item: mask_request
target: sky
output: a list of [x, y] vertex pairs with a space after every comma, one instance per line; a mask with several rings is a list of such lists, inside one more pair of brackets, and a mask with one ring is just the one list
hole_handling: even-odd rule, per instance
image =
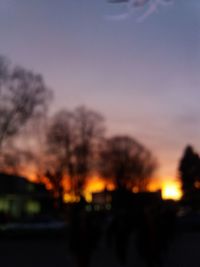
[[157, 175], [161, 177], [175, 177], [177, 173], [178, 162], [186, 145], [191, 144], [200, 152], [200, 77], [199, 73], [200, 65], [200, 5], [199, 0], [174, 0], [174, 4], [167, 6], [159, 6], [158, 10], [140, 22], [140, 18], [146, 13], [144, 9], [135, 10], [130, 16], [119, 16], [127, 12], [127, 4], [109, 4], [104, 0], [0, 0], [0, 54], [7, 56], [15, 64], [19, 64], [43, 75], [47, 84], [54, 90], [55, 99], [51, 106], [51, 110], [55, 111], [64, 108], [70, 109], [80, 105], [85, 105], [102, 113], [105, 117], [109, 135], [118, 134], [129, 134], [151, 149], [158, 160], [160, 167]]

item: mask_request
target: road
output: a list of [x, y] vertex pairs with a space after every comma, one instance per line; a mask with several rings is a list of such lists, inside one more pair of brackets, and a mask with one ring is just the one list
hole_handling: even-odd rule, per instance
[[[74, 267], [75, 265], [73, 259], [70, 255], [66, 240], [59, 238], [36, 238], [28, 239], [22, 238], [24, 239], [6, 239], [0, 240], [0, 265], [3, 267], [65, 267]], [[169, 251], [165, 256], [165, 262], [164, 267], [200, 267], [200, 233], [190, 232], [192, 233], [183, 233], [177, 237], [171, 245]], [[92, 257], [91, 267], [120, 267], [120, 265], [116, 259], [114, 251], [112, 248], [107, 248], [102, 240]], [[128, 260], [126, 267], [145, 267], [145, 265], [138, 255], [137, 251], [134, 244], [134, 238], [132, 238], [131, 246], [129, 247]]]

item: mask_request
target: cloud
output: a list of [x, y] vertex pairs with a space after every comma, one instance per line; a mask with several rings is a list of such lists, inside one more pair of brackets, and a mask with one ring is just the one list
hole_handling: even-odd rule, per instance
[[[136, 9], [141, 8], [147, 8], [144, 12], [136, 21], [139, 23], [143, 22], [144, 20], [154, 13], [158, 11], [159, 6], [167, 6], [173, 4], [173, 0], [156, 0], [152, 1], [146, 0], [131, 0], [127, 1], [127, 12], [117, 15], [109, 15], [105, 17], [106, 19], [115, 21], [119, 21], [127, 19], [131, 17]], [[124, 2], [123, 0], [122, 3]]]

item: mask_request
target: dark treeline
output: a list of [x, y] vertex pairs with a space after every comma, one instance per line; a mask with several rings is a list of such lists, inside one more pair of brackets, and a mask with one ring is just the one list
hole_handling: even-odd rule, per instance
[[52, 105], [52, 92], [45, 83], [41, 75], [36, 74], [21, 67], [13, 67], [6, 58], [0, 57], [0, 64], [0, 167], [1, 171], [16, 173], [20, 173], [28, 166], [32, 166], [39, 180], [45, 177], [49, 180], [57, 197], [61, 198], [63, 194], [63, 181], [68, 177], [71, 181], [71, 187], [74, 194], [80, 195], [87, 179], [94, 174], [113, 181], [117, 187], [123, 187], [130, 190], [135, 186], [142, 190], [144, 190], [148, 181], [156, 169], [157, 163], [151, 152], [134, 138], [125, 135], [106, 138], [106, 133], [105, 120], [101, 114], [84, 106], [79, 107], [73, 110], [65, 109], [58, 111], [52, 116], [48, 116], [48, 107], [51, 102]]

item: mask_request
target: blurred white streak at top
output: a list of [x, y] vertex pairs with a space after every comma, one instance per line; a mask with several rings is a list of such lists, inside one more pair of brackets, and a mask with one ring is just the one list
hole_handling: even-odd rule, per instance
[[122, 20], [130, 18], [131, 15], [133, 15], [135, 8], [147, 8], [144, 12], [137, 20], [137, 22], [142, 22], [149, 16], [157, 11], [159, 6], [167, 6], [172, 4], [173, 2], [173, 0], [106, 0], [109, 2], [107, 3], [116, 4], [126, 4], [127, 8], [127, 12], [120, 14], [114, 15], [110, 15], [106, 16], [106, 19], [120, 21], [118, 20]]

